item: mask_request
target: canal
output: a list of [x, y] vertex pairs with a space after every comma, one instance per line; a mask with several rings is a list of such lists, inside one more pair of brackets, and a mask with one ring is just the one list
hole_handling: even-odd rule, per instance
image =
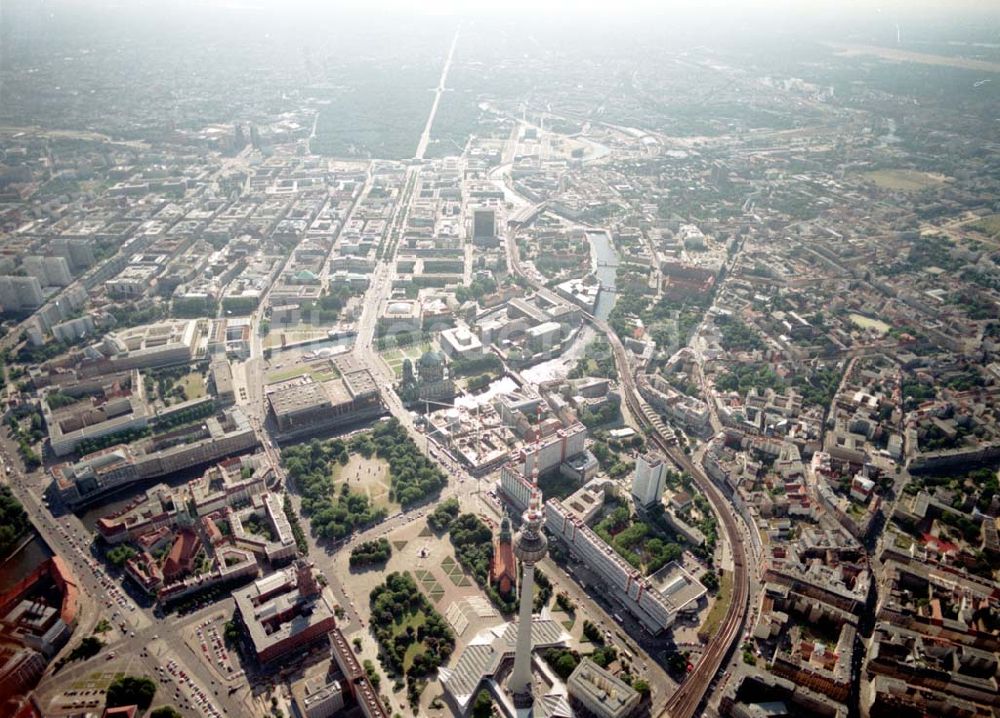
[[24, 543], [19, 543], [20, 549], [5, 559], [0, 565], [0, 592], [11, 586], [18, 581], [24, 578], [42, 563], [52, 556], [52, 552], [42, 538], [32, 528], [32, 537]]
[[586, 230], [586, 236], [591, 247], [592, 268], [601, 285], [601, 290], [594, 313], [596, 318], [607, 321], [616, 301], [617, 296], [615, 292], [616, 278], [619, 256], [609, 233], [605, 230]]

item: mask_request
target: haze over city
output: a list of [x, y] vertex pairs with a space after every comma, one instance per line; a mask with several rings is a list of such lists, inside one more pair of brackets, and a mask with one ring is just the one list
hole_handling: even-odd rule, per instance
[[0, 13], [0, 716], [236, 717], [995, 718], [1000, 708], [1000, 7], [994, 2], [587, 1], [423, 2], [7, 0]]

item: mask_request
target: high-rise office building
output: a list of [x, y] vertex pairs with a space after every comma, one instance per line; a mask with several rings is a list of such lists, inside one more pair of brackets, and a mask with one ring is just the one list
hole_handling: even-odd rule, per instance
[[495, 246], [498, 242], [496, 227], [496, 213], [495, 209], [489, 208], [477, 208], [473, 210], [472, 233], [473, 244], [480, 246]]
[[638, 504], [643, 507], [649, 507], [659, 502], [664, 492], [667, 467], [663, 458], [657, 455], [649, 453], [640, 455], [637, 460], [632, 483], [632, 494]]

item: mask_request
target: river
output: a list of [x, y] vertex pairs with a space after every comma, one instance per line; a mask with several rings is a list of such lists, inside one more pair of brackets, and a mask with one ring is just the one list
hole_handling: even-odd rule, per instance
[[32, 529], [33, 537], [23, 548], [0, 565], [0, 592], [11, 586], [28, 575], [43, 562], [52, 556], [52, 552], [42, 538]]
[[[587, 230], [586, 235], [591, 247], [592, 270], [600, 282], [602, 287], [594, 313], [597, 318], [607, 321], [618, 297], [614, 290], [619, 256], [610, 236], [606, 230]], [[558, 379], [564, 379], [582, 356], [585, 348], [593, 339], [596, 334], [589, 324], [584, 323], [571, 344], [560, 356], [525, 369], [520, 373], [527, 381], [535, 384]]]
[[586, 235], [591, 247], [592, 268], [602, 287], [594, 314], [596, 318], [607, 321], [616, 301], [615, 285], [619, 257], [609, 233], [605, 230], [587, 230]]
[[81, 510], [77, 515], [88, 531], [95, 531], [97, 519], [121, 511], [137, 498], [143, 495], [149, 490], [160, 484], [165, 484], [174, 488], [179, 487], [203, 475], [207, 467], [203, 465], [170, 473], [169, 475], [155, 479], [148, 479], [128, 485]]

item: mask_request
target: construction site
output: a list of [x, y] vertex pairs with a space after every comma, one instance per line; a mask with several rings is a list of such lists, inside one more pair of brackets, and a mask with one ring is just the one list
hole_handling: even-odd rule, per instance
[[452, 457], [466, 466], [472, 476], [483, 476], [500, 467], [520, 441], [512, 426], [505, 423], [501, 414], [492, 403], [479, 404], [473, 409], [460, 406], [450, 406], [425, 414], [426, 432], [429, 439], [443, 447]]

